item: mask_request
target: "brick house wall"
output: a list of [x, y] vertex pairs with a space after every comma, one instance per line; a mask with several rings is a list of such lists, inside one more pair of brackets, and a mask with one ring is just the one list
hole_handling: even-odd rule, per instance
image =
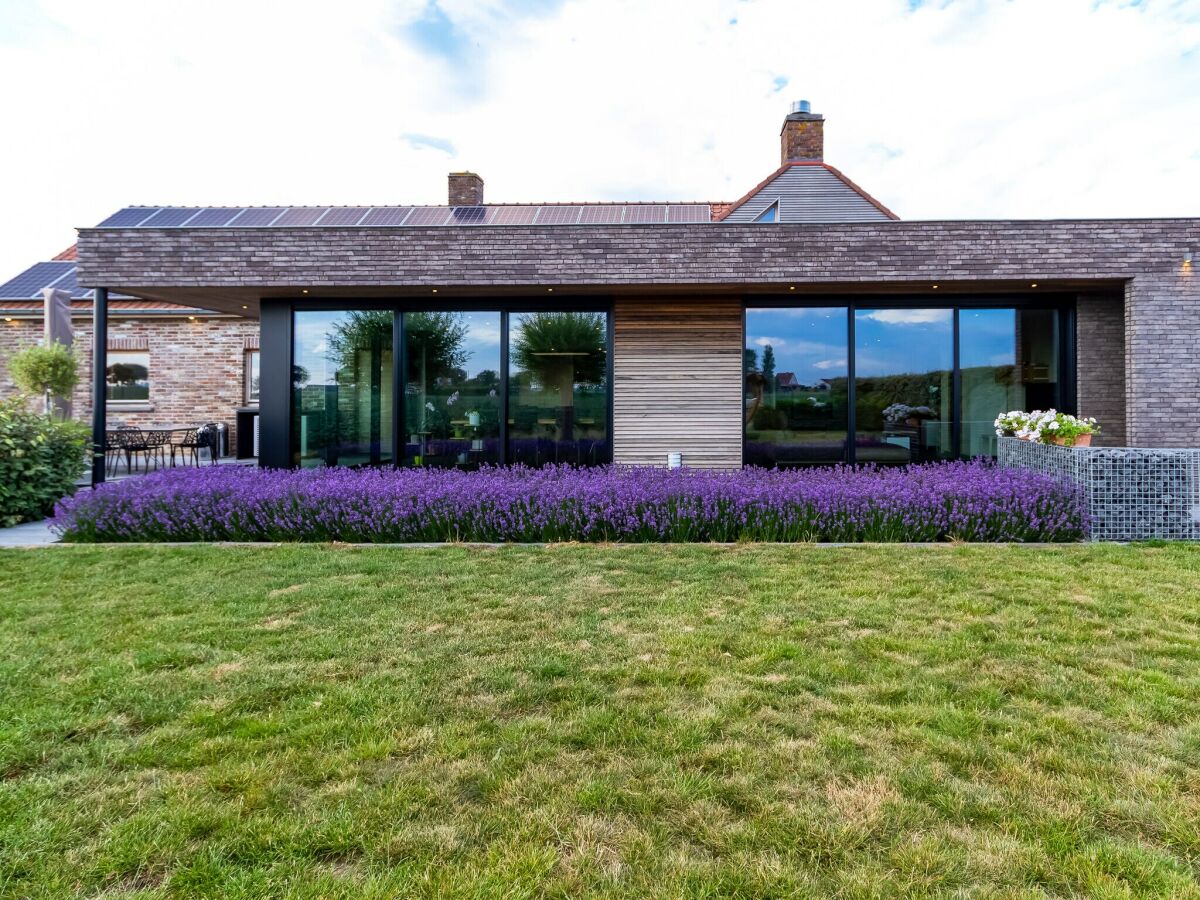
[[[183, 316], [143, 318], [109, 315], [109, 349], [147, 350], [150, 358], [150, 398], [148, 403], [108, 404], [108, 423], [133, 425], [225, 423], [229, 426], [231, 452], [236, 438], [235, 409], [245, 406], [246, 350], [258, 348], [259, 328], [257, 320], [197, 315], [194, 322]], [[10, 354], [21, 347], [41, 341], [44, 326], [40, 318], [15, 318], [10, 322], [0, 322], [0, 399], [16, 393], [5, 365]], [[80, 361], [80, 380], [73, 394], [73, 417], [90, 422], [92, 337], [91, 316], [74, 318], [75, 351]]]
[[1098, 295], [1081, 295], [1077, 302], [1076, 321], [1077, 409], [1081, 415], [1094, 417], [1101, 423], [1102, 431], [1093, 443], [1099, 446], [1123, 446], [1127, 440], [1126, 415], [1125, 305], [1122, 296]]

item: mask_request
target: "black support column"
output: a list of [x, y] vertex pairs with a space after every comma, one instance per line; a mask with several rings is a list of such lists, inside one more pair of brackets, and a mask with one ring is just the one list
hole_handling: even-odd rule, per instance
[[102, 287], [95, 289], [93, 307], [92, 404], [92, 486], [105, 482], [106, 410], [106, 383], [108, 328], [107, 322], [108, 304], [108, 290]]
[[260, 445], [259, 466], [275, 468], [286, 468], [292, 465], [292, 329], [292, 312], [290, 301], [261, 301], [260, 323]]

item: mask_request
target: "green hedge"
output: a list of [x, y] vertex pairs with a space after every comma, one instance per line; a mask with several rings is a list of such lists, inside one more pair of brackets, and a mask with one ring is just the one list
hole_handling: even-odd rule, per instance
[[74, 492], [75, 484], [87, 466], [86, 452], [89, 444], [89, 431], [83, 424], [72, 421], [52, 420], [44, 415], [28, 411], [22, 400], [14, 398], [0, 403], [0, 526], [5, 527], [48, 516], [59, 499]]

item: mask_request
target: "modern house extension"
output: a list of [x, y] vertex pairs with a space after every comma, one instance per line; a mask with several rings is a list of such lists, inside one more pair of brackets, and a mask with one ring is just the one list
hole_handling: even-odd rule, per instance
[[[1001, 221], [903, 221], [823, 159], [823, 119], [801, 102], [782, 123], [780, 168], [735, 203], [487, 205], [479, 175], [451, 173], [447, 207], [127, 208], [79, 234], [78, 283], [96, 290], [95, 353], [107, 349], [106, 298], [111, 293], [260, 319], [260, 464], [280, 467], [365, 464], [473, 467], [484, 463], [666, 464], [675, 453], [688, 466], [731, 468], [749, 464], [893, 463], [996, 454], [992, 419], [1002, 410], [1051, 406], [1099, 418], [1107, 445], [1200, 447], [1200, 286], [1190, 256], [1200, 248], [1200, 219]], [[97, 402], [95, 427], [104, 430], [104, 406]]]

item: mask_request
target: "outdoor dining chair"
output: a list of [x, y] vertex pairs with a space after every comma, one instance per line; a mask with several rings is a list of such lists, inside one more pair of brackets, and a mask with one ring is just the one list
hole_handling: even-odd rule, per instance
[[187, 429], [180, 440], [171, 445], [171, 461], [174, 466], [175, 450], [179, 449], [181, 461], [185, 460], [190, 456], [192, 464], [196, 466], [200, 466], [200, 449], [208, 448], [212, 465], [217, 465], [217, 427], [215, 423], [207, 423], [197, 428]]

